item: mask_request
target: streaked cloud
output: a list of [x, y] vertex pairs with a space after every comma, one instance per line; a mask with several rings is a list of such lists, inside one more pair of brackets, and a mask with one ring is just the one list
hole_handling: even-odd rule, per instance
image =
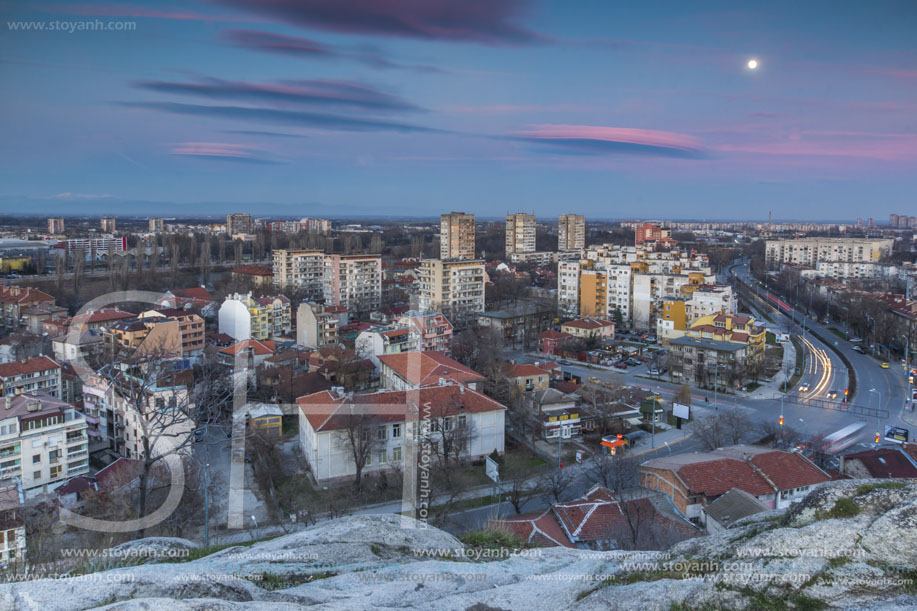
[[380, 0], [216, 0], [222, 4], [269, 16], [301, 27], [350, 34], [475, 42], [489, 44], [522, 44], [535, 42], [544, 38], [517, 23], [530, 3], [526, 0]]
[[510, 135], [511, 139], [547, 146], [557, 152], [588, 154], [638, 155], [683, 158], [704, 158], [704, 148], [698, 139], [688, 135], [664, 131], [617, 127], [582, 125], [542, 124], [532, 126], [527, 130], [515, 132]]
[[266, 155], [264, 150], [257, 147], [233, 143], [211, 142], [185, 142], [173, 144], [168, 152], [172, 155], [177, 156], [209, 159], [213, 160], [268, 164], [275, 164], [280, 162]]
[[143, 81], [136, 83], [137, 87], [155, 92], [182, 94], [215, 99], [278, 104], [293, 104], [324, 107], [349, 108], [380, 111], [416, 111], [418, 107], [398, 97], [356, 82], [340, 80], [290, 80], [273, 83], [262, 83], [226, 80], [215, 78], [207, 78], [192, 82], [156, 81]]

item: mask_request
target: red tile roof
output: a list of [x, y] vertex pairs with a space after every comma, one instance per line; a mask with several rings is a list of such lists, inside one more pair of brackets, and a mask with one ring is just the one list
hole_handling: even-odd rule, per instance
[[21, 287], [15, 286], [4, 286], [0, 287], [0, 302], [7, 303], [23, 303], [46, 302], [55, 302], [54, 297], [38, 289], [27, 287]]
[[356, 406], [355, 414], [366, 413], [360, 409], [370, 405], [368, 417], [373, 423], [402, 422], [406, 420], [408, 404], [417, 403], [420, 414], [429, 413], [435, 416], [505, 410], [504, 406], [481, 393], [455, 385], [425, 387], [417, 391], [384, 391], [375, 393], [338, 397], [326, 390], [296, 399], [300, 409], [316, 432], [340, 430], [347, 427], [351, 413], [349, 405]]
[[775, 492], [771, 485], [747, 463], [743, 461], [729, 458], [713, 460], [684, 465], [677, 469], [677, 474], [686, 485], [691, 493], [700, 493], [710, 497], [718, 496], [733, 488], [738, 488], [754, 496], [770, 494]]
[[0, 364], [0, 378], [6, 378], [26, 374], [30, 374], [51, 369], [60, 368], [60, 365], [50, 358], [46, 356], [40, 356], [21, 361], [16, 361]]
[[872, 449], [843, 456], [845, 461], [858, 460], [869, 472], [874, 478], [903, 478], [912, 479], [917, 478], [917, 468], [907, 457], [903, 448], [886, 448]]
[[526, 513], [490, 521], [488, 525], [505, 531], [527, 542], [542, 546], [556, 546], [575, 547], [566, 536], [550, 508], [540, 512]]
[[439, 378], [465, 383], [472, 383], [484, 380], [483, 376], [442, 353], [434, 351], [418, 352], [414, 351], [397, 354], [383, 355], [379, 356], [380, 362], [389, 367], [412, 385], [425, 386], [438, 384]]
[[170, 290], [171, 294], [180, 299], [190, 299], [209, 302], [214, 300], [213, 296], [208, 291], [202, 287], [189, 287], [191, 288], [177, 289]]
[[568, 334], [553, 329], [549, 329], [539, 334], [538, 339], [560, 339], [572, 337]]
[[563, 326], [567, 326], [589, 330], [607, 327], [614, 326], [613, 322], [607, 320], [595, 318], [584, 318], [563, 323]]
[[268, 340], [262, 341], [251, 339], [238, 342], [219, 351], [222, 354], [234, 356], [241, 351], [248, 350], [250, 345], [255, 355], [273, 354], [275, 346], [274, 341]]
[[549, 375], [548, 371], [532, 364], [511, 363], [507, 375], [510, 377], [524, 377], [540, 375]]
[[831, 478], [802, 455], [794, 452], [774, 451], [754, 455], [751, 459], [752, 463], [759, 469], [782, 491], [828, 481]]
[[135, 318], [135, 315], [115, 309], [101, 309], [95, 311], [84, 313], [73, 317], [73, 322], [83, 324], [92, 324], [108, 322], [131, 318]]

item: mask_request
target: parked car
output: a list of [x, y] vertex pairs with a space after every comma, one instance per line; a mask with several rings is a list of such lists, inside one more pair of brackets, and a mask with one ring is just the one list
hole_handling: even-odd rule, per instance
[[861, 338], [853, 337], [855, 338], [850, 338], [849, 341], [854, 344], [861, 343], [863, 340]]
[[650, 375], [659, 375], [661, 374], [660, 370], [659, 370], [655, 368], [651, 368], [647, 370]]
[[206, 431], [202, 428], [194, 429], [194, 442], [201, 442], [204, 440]]
[[856, 352], [863, 354], [865, 353], [864, 349], [860, 346], [859, 345], [855, 345], [852, 349]]
[[626, 364], [622, 362], [619, 362], [614, 364], [614, 367], [618, 369], [626, 370], [627, 369], [627, 365]]

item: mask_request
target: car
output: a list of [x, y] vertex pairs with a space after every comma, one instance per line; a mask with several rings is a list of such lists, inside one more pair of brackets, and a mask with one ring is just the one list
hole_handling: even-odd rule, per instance
[[886, 362], [882, 362], [880, 365], [881, 368], [885, 369], [889, 369], [889, 363]]
[[627, 369], [627, 365], [622, 362], [618, 362], [618, 363], [613, 364], [614, 368], [625, 370]]
[[650, 375], [660, 375], [661, 372], [658, 369], [654, 368], [651, 368], [647, 370]]
[[194, 429], [194, 442], [201, 442], [204, 440], [206, 431], [202, 428]]
[[857, 344], [862, 342], [863, 340], [860, 338], [855, 337], [849, 339], [850, 343]]
[[808, 382], [806, 382], [799, 386], [799, 392], [808, 392], [810, 388], [810, 386]]
[[831, 390], [826, 393], [826, 397], [830, 399], [834, 399], [838, 397], [838, 393], [839, 394], [837, 390]]
[[857, 345], [855, 345], [852, 349], [856, 352], [864, 355], [865, 351], [861, 346]]
[[561, 365], [566, 366], [567, 366], [571, 365], [570, 361], [564, 360], [563, 359], [556, 362]]

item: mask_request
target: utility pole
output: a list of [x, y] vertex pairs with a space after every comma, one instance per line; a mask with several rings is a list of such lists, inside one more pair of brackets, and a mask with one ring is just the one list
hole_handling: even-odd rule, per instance
[[717, 394], [718, 396], [718, 368], [719, 364], [718, 355], [716, 356], [717, 360], [715, 366], [715, 377], [714, 400], [714, 405], [715, 411], [719, 412], [718, 411]]
[[205, 518], [205, 548], [209, 549], [210, 545], [209, 530], [209, 508], [210, 498], [209, 494], [210, 478], [210, 466], [208, 462], [205, 466], [205, 486], [204, 490]]

